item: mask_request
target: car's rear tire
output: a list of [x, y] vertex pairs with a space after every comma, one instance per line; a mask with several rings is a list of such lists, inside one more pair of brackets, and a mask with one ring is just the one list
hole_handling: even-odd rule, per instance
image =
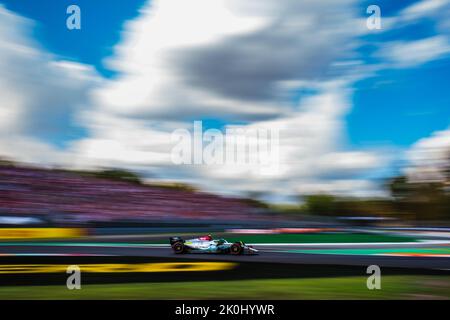
[[233, 243], [230, 247], [230, 253], [233, 255], [238, 255], [242, 254], [243, 250], [243, 249], [240, 243]]
[[185, 252], [185, 247], [183, 243], [181, 242], [177, 242], [172, 245], [172, 247], [173, 251], [177, 254], [180, 254]]

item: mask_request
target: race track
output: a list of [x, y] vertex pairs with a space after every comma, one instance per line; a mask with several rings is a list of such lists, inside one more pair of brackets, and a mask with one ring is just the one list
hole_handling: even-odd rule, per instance
[[156, 245], [137, 243], [110, 242], [106, 243], [79, 242], [49, 243], [18, 243], [0, 244], [0, 256], [80, 256], [110, 256], [133, 257], [149, 257], [174, 260], [180, 259], [184, 260], [225, 261], [268, 263], [330, 265], [365, 266], [375, 264], [381, 267], [387, 267], [450, 270], [450, 259], [448, 255], [438, 254], [421, 254], [413, 253], [417, 250], [427, 250], [431, 252], [435, 250], [449, 250], [450, 246], [447, 242], [436, 242], [416, 243], [342, 244], [324, 244], [254, 245], [260, 251], [260, 255], [244, 256], [239, 256], [208, 254], [186, 254], [178, 255], [174, 254], [168, 245]]

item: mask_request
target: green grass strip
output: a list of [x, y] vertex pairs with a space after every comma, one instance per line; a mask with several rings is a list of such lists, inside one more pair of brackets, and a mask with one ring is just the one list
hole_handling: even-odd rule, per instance
[[354, 233], [321, 233], [319, 234], [283, 234], [261, 235], [234, 235], [227, 238], [228, 241], [232, 242], [241, 240], [248, 243], [365, 243], [388, 242], [414, 242], [418, 240], [412, 237], [380, 234]]
[[368, 290], [366, 285], [367, 277], [363, 276], [350, 277], [325, 278], [311, 279], [279, 279], [257, 280], [221, 281], [189, 282], [158, 283], [117, 284], [99, 285], [82, 285], [81, 290], [68, 290], [64, 284], [57, 286], [22, 286], [0, 287], [0, 299], [118, 299], [428, 299], [450, 299], [450, 276], [382, 276], [381, 285], [381, 290]]

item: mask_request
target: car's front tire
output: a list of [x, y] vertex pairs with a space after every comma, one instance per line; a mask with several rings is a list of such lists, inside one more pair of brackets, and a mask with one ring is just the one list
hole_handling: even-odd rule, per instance
[[233, 243], [230, 248], [230, 253], [233, 255], [238, 255], [242, 254], [243, 250], [243, 249], [240, 243], [236, 242], [238, 243]]

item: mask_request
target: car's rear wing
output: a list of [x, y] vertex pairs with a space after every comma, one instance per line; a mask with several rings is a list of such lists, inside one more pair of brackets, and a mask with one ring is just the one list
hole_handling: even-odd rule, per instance
[[176, 243], [177, 242], [184, 242], [184, 240], [180, 237], [176, 236], [174, 237], [170, 237], [169, 242], [170, 240], [170, 245], [172, 245]]

